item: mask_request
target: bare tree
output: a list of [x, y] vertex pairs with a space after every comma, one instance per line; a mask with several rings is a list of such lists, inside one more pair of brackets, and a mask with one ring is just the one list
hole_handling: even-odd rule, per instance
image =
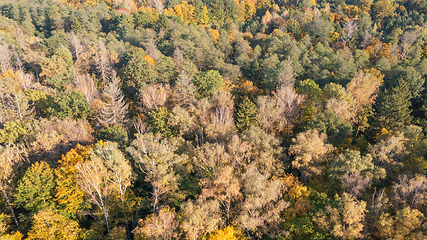
[[159, 206], [162, 202], [166, 194], [175, 192], [178, 187], [178, 177], [173, 170], [173, 166], [179, 163], [180, 159], [175, 157], [174, 154], [175, 148], [172, 143], [166, 139], [162, 139], [159, 135], [154, 135], [150, 132], [145, 134], [137, 134], [135, 139], [127, 150], [135, 161], [140, 170], [146, 174], [146, 181], [150, 182], [153, 187], [152, 197], [153, 195], [153, 213], [157, 212]]
[[13, 204], [11, 199], [9, 196], [9, 192], [13, 182], [13, 179], [17, 171], [17, 167], [22, 163], [22, 156], [18, 147], [8, 144], [4, 147], [0, 146], [0, 188], [6, 201], [9, 208], [13, 216], [16, 225], [19, 226], [19, 223], [13, 209]]
[[161, 239], [166, 240], [173, 239], [177, 239], [178, 235], [176, 230], [179, 225], [176, 219], [176, 213], [172, 209], [168, 208], [162, 208], [157, 214], [153, 214], [149, 216], [146, 220], [140, 220], [138, 227], [133, 231], [135, 235], [144, 236], [150, 239]]
[[174, 62], [177, 67], [178, 70], [183, 63], [184, 61], [184, 56], [182, 52], [179, 48], [180, 47], [176, 47], [174, 51], [173, 58]]
[[9, 70], [13, 70], [13, 64], [12, 57], [13, 55], [7, 44], [0, 38], [0, 73], [4, 75], [5, 72]]
[[192, 82], [190, 77], [185, 71], [181, 71], [179, 75], [175, 84], [174, 91], [172, 97], [174, 103], [182, 107], [189, 107], [194, 105], [196, 100], [195, 97], [196, 92], [196, 88]]
[[132, 173], [130, 165], [118, 148], [116, 143], [108, 142], [104, 143], [97, 143], [94, 148], [89, 151], [90, 157], [88, 161], [76, 164], [77, 176], [76, 176], [78, 185], [85, 191], [91, 201], [100, 208], [104, 216], [105, 223], [107, 227], [108, 231], [110, 231], [108, 218], [111, 205], [110, 201], [113, 196], [113, 191], [116, 191], [120, 196], [123, 202], [126, 189], [130, 184]]
[[86, 100], [89, 104], [92, 104], [95, 99], [99, 94], [98, 89], [97, 91], [96, 85], [93, 79], [89, 74], [80, 75], [76, 73], [74, 75], [74, 84], [78, 90], [79, 91], [85, 96]]
[[104, 125], [108, 124], [119, 125], [123, 125], [128, 122], [129, 110], [129, 106], [124, 99], [124, 95], [119, 85], [121, 81], [117, 76], [112, 81], [108, 83], [104, 90], [103, 95], [104, 100], [105, 98], [104, 104], [102, 108], [99, 113], [98, 118], [99, 123]]
[[344, 40], [345, 46], [350, 41], [352, 34], [358, 30], [358, 26], [357, 22], [356, 22], [352, 19], [350, 19], [350, 20], [344, 23], [344, 35], [342, 37], [343, 42]]
[[104, 83], [107, 83], [110, 78], [110, 74], [112, 74], [113, 67], [110, 61], [108, 54], [108, 52], [101, 38], [99, 38], [98, 49], [95, 60], [96, 66], [97, 69], [101, 79]]
[[70, 49], [73, 54], [75, 59], [78, 59], [83, 51], [84, 51], [84, 48], [80, 40], [76, 34], [72, 31], [68, 33], [67, 34], [67, 39], [69, 46]]
[[401, 37], [402, 45], [402, 49], [401, 60], [406, 59], [411, 52], [411, 48], [413, 43], [417, 40], [418, 36], [417, 31], [406, 31]]
[[167, 97], [167, 93], [168, 91], [163, 85], [159, 84], [154, 84], [146, 86], [140, 89], [139, 94], [139, 99], [141, 104], [145, 110], [150, 110], [155, 108], [158, 106], [162, 106], [165, 104]]
[[289, 57], [288, 60], [283, 61], [281, 64], [281, 68], [277, 77], [276, 81], [277, 89], [279, 89], [283, 87], [294, 87], [295, 81], [295, 76], [292, 65], [292, 62]]
[[27, 120], [33, 117], [34, 115], [34, 108], [29, 102], [26, 97], [22, 92], [17, 92], [19, 93], [7, 93], [0, 96], [1, 104], [1, 110], [8, 120], [18, 120], [22, 121]]

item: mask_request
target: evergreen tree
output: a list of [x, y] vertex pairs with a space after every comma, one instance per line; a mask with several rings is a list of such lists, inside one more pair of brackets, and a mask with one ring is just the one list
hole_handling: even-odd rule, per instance
[[410, 123], [413, 118], [411, 115], [411, 94], [408, 86], [405, 81], [399, 80], [398, 84], [389, 91], [385, 90], [378, 102], [376, 110], [377, 111], [376, 122], [377, 130], [380, 130], [381, 128], [392, 129], [396, 127], [399, 128], [403, 128], [405, 124]]
[[247, 97], [239, 107], [237, 114], [237, 119], [236, 126], [241, 133], [243, 131], [250, 128], [252, 126], [258, 126], [258, 121], [256, 104], [252, 103]]

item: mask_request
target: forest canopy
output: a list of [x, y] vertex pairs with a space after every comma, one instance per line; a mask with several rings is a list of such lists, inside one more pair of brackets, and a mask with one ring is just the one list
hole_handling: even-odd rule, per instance
[[427, 42], [427, 1], [382, 0], [346, 1], [312, 0], [1, 0], [0, 9], [0, 239], [190, 239], [226, 240], [243, 239], [422, 239], [427, 238]]

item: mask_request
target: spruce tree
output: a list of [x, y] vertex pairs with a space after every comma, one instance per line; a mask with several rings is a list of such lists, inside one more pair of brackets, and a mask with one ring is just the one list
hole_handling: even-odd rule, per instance
[[382, 130], [380, 129], [385, 128], [388, 130], [395, 128], [403, 128], [405, 124], [410, 123], [413, 118], [411, 115], [411, 94], [408, 86], [406, 82], [402, 80], [399, 80], [398, 84], [389, 91], [385, 90], [378, 102], [376, 110], [377, 111], [376, 122], [377, 130]]
[[240, 132], [250, 128], [252, 126], [258, 126], [257, 109], [256, 104], [252, 103], [247, 97], [239, 107], [237, 114], [237, 119], [236, 126]]

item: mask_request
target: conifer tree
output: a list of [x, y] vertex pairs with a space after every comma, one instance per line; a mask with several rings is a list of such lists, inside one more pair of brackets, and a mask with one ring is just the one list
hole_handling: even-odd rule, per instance
[[239, 107], [237, 114], [237, 119], [236, 126], [241, 133], [243, 131], [250, 128], [252, 126], [258, 126], [258, 121], [256, 104], [252, 103], [247, 97]]
[[102, 108], [98, 116], [98, 122], [104, 125], [108, 124], [115, 125], [123, 125], [128, 122], [129, 108], [129, 104], [125, 101], [123, 92], [120, 88], [120, 84], [121, 80], [116, 76], [112, 81], [108, 83], [104, 90], [103, 96], [105, 100], [104, 106]]
[[409, 123], [413, 118], [411, 115], [411, 94], [408, 86], [405, 81], [399, 80], [398, 84], [389, 91], [385, 90], [383, 94], [379, 100], [376, 110], [377, 110], [376, 125], [378, 130], [382, 128], [386, 128], [387, 130], [395, 128], [403, 128], [405, 124]]

